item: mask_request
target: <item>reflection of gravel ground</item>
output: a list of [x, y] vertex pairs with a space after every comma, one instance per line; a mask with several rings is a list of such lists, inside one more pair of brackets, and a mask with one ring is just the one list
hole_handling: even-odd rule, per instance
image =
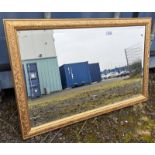
[[[30, 115], [32, 126], [35, 126], [55, 120], [83, 112], [97, 108], [102, 106], [105, 105], [105, 104], [103, 100], [104, 97], [104, 100], [108, 100], [111, 98], [115, 98], [122, 96], [124, 100], [128, 98], [133, 96], [133, 91], [135, 94], [140, 93], [141, 87], [140, 82], [136, 82], [138, 83], [131, 84], [127, 84], [127, 85], [120, 88], [113, 88], [105, 90], [93, 91], [90, 93], [89, 93], [88, 97], [81, 97], [81, 95], [78, 99], [76, 98], [72, 98], [68, 100], [64, 101], [54, 104], [47, 104], [49, 105], [40, 107], [36, 107], [30, 110]], [[124, 97], [125, 94], [129, 94], [129, 95]], [[117, 99], [117, 101], [120, 101], [122, 99]], [[115, 96], [113, 97], [112, 94], [115, 94]], [[88, 105], [84, 106], [85, 102], [86, 104]], [[131, 96], [130, 93], [130, 92], [132, 92]], [[87, 103], [89, 103], [91, 104], [87, 104]]]
[[17, 110], [13, 93], [7, 94], [4, 99], [2, 103], [0, 103], [0, 142], [155, 142], [155, 84], [155, 74], [151, 74], [149, 92], [150, 90], [150, 97], [148, 102], [123, 109], [107, 114], [97, 117], [78, 123], [71, 125], [61, 129], [38, 136], [25, 141], [21, 140], [21, 132], [20, 134], [18, 119], [17, 114]]

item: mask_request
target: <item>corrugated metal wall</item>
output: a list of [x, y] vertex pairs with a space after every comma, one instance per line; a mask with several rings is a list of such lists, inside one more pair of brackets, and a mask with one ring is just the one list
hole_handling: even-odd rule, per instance
[[114, 12], [53, 12], [52, 14], [52, 18], [113, 18], [114, 16]]
[[[10, 71], [6, 71], [4, 72], [2, 73], [4, 74], [0, 74], [0, 88], [3, 89], [7, 89], [11, 87], [13, 87], [13, 82], [12, 78], [11, 73]], [[4, 81], [4, 79], [5, 79], [5, 80]]]
[[61, 83], [60, 74], [58, 66], [58, 62], [56, 57], [52, 57], [54, 58], [46, 58], [42, 59], [28, 60], [22, 61], [23, 66], [24, 65], [26, 84], [28, 96], [30, 96], [29, 84], [27, 71], [26, 64], [29, 63], [37, 63], [38, 72], [39, 76], [39, 80], [40, 84], [41, 94], [44, 94], [44, 89], [45, 87], [48, 93], [52, 92], [59, 91], [62, 89]]

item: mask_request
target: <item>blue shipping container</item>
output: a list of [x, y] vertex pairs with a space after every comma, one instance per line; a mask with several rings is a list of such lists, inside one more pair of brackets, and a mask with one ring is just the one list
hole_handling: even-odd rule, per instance
[[91, 63], [93, 64], [89, 64], [89, 66], [91, 77], [92, 82], [100, 82], [101, 80], [101, 73], [99, 63]]
[[62, 85], [63, 89], [66, 88], [72, 88], [78, 86], [89, 84], [91, 83], [91, 77], [90, 73], [89, 66], [88, 62], [80, 62], [80, 63], [64, 64], [64, 65], [60, 67], [60, 72]]

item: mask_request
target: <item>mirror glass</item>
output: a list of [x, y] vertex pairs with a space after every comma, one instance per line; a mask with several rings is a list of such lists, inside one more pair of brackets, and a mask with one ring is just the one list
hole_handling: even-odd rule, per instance
[[21, 60], [23, 68], [23, 76], [25, 80], [25, 85], [28, 103], [31, 125], [33, 127], [46, 123], [70, 116], [90, 110], [112, 104], [132, 98], [142, 94], [143, 82], [143, 66], [144, 52], [145, 30], [145, 26], [130, 26], [126, 27], [116, 27], [94, 28], [59, 29], [43, 30], [27, 30], [17, 31]]

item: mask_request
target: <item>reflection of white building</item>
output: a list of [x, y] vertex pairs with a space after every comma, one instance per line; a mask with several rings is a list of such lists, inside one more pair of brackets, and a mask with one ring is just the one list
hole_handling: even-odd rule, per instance
[[[59, 69], [57, 59], [54, 43], [53, 36], [53, 31], [51, 30], [28, 30], [26, 31], [19, 31], [18, 34], [20, 53], [25, 75], [25, 78], [28, 96], [35, 97], [39, 96], [38, 97], [42, 94], [48, 94], [52, 92], [62, 90], [61, 83]], [[29, 76], [31, 72], [32, 76]]]
[[55, 47], [54, 44], [53, 35], [53, 31], [51, 30], [29, 30], [25, 31], [19, 31], [18, 33], [21, 56], [22, 61], [23, 60], [38, 59], [43, 58], [56, 57]]

